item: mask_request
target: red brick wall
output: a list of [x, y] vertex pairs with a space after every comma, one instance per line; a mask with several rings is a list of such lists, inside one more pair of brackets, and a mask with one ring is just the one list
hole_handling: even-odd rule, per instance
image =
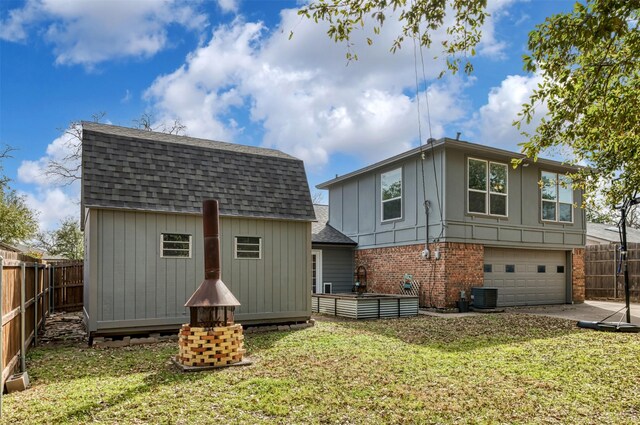
[[585, 299], [585, 248], [574, 248], [572, 251], [572, 298], [574, 303], [583, 303]]
[[[412, 274], [415, 279], [421, 283], [420, 300], [420, 305], [439, 308], [455, 306], [455, 302], [459, 300], [461, 290], [465, 290], [468, 298], [471, 286], [482, 286], [483, 280], [483, 267], [484, 249], [482, 245], [458, 243], [441, 243], [428, 245], [431, 252], [431, 259], [423, 259], [420, 255], [425, 246], [421, 244], [383, 248], [364, 249], [355, 251], [355, 267], [363, 265], [367, 268], [368, 292], [389, 293], [405, 293], [401, 286], [404, 273]], [[440, 259], [436, 261], [435, 256], [436, 249], [440, 251]]]

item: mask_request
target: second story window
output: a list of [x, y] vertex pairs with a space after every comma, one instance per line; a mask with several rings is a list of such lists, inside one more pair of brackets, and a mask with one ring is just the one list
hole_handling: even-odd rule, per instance
[[573, 222], [573, 191], [570, 178], [565, 175], [552, 172], [547, 172], [543, 171], [541, 174], [541, 217], [543, 221]]
[[397, 219], [402, 218], [402, 167], [394, 170], [381, 174], [381, 185], [382, 221]]
[[468, 212], [501, 216], [507, 216], [508, 184], [508, 168], [506, 164], [497, 163], [479, 159], [469, 158], [468, 161], [467, 202]]

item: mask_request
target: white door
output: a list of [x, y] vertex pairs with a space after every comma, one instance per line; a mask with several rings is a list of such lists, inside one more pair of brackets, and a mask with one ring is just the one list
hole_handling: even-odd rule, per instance
[[569, 274], [567, 268], [565, 251], [513, 249], [509, 248], [485, 248], [484, 259], [484, 287], [493, 287], [498, 288], [498, 306], [557, 304], [565, 303], [567, 298], [567, 278]]
[[312, 250], [312, 294], [323, 293], [322, 276], [322, 250]]

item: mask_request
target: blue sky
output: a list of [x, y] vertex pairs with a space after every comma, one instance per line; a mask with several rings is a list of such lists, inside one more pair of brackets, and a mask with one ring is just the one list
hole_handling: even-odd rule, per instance
[[473, 75], [435, 78], [443, 64], [433, 58], [439, 51], [424, 51], [426, 76], [416, 95], [414, 75], [416, 66], [411, 43], [395, 54], [388, 52], [399, 25], [390, 18], [372, 47], [362, 43], [370, 28], [354, 35], [359, 61], [346, 64], [344, 45], [335, 44], [325, 36], [326, 26], [298, 18], [296, 1], [67, 0], [0, 1], [0, 144], [15, 147], [11, 158], [4, 161], [4, 171], [32, 208], [39, 210], [42, 229], [54, 229], [63, 217], [78, 215], [79, 185], [61, 186], [43, 173], [48, 159], [63, 157], [66, 152], [60, 130], [76, 120], [90, 120], [93, 114], [107, 112], [103, 122], [131, 127], [144, 112], [152, 116], [156, 125], [180, 119], [190, 136], [277, 148], [305, 160], [310, 186], [418, 145], [417, 98], [421, 101], [423, 135], [426, 139], [425, 89], [429, 100], [433, 137], [454, 137], [459, 130], [464, 140], [514, 150], [522, 139], [510, 123], [540, 78], [523, 72], [521, 58], [526, 51], [527, 33], [546, 16], [571, 9], [572, 1], [489, 0], [490, 20], [486, 23]]

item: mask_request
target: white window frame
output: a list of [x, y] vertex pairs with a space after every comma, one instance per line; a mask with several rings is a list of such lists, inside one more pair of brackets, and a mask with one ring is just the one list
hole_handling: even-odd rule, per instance
[[[192, 239], [193, 239], [191, 234], [174, 232], [164, 232], [160, 234], [160, 257], [163, 258], [186, 259], [192, 258]], [[165, 249], [164, 244], [165, 243], [164, 236], [167, 235], [176, 235], [187, 236], [189, 237], [188, 246], [188, 256], [183, 256], [165, 255], [164, 253]], [[165, 241], [168, 243], [185, 243], [180, 241]], [[176, 251], [176, 249], [166, 248], [167, 251]]]
[[[402, 220], [403, 216], [403, 203], [402, 199], [403, 189], [403, 168], [399, 167], [382, 173], [380, 175], [380, 195], [381, 205], [380, 209], [381, 215], [381, 222], [389, 222], [398, 220]], [[399, 171], [400, 177], [400, 195], [401, 196], [385, 200], [383, 198], [383, 185], [382, 183], [384, 175], [393, 173]], [[401, 216], [387, 219], [384, 218], [384, 203], [392, 201], [397, 200], [400, 199], [400, 215]]]
[[[485, 160], [480, 158], [468, 157], [467, 162], [466, 187], [467, 187], [466, 200], [466, 209], [468, 214], [489, 215], [487, 216], [502, 217], [507, 218], [509, 209], [509, 168], [507, 164], [499, 162]], [[485, 184], [485, 190], [473, 189], [469, 187], [470, 167], [470, 160], [482, 162], [486, 163]], [[505, 193], [495, 192], [491, 191], [490, 178], [490, 168], [492, 164], [506, 167], [505, 182]], [[470, 211], [469, 192], [481, 193], [485, 194], [485, 212], [480, 212]], [[492, 214], [490, 203], [491, 195], [497, 195], [505, 197], [505, 214]]]
[[[332, 294], [332, 282], [322, 282], [322, 293], [325, 294]], [[329, 292], [327, 292], [325, 291], [327, 284], [329, 287]]]
[[[556, 223], [573, 224], [575, 215], [574, 208], [574, 194], [573, 185], [570, 178], [565, 174], [553, 171], [541, 170], [540, 175], [539, 200], [540, 198], [540, 218], [542, 222]], [[555, 201], [549, 200], [545, 200], [542, 198], [543, 188], [542, 177], [543, 173], [555, 174], [555, 183], [556, 197]], [[571, 202], [560, 202], [560, 191], [561, 185], [560, 181], [561, 177], [568, 179], [571, 184], [570, 188], [571, 198]], [[555, 219], [545, 219], [543, 215], [543, 202], [556, 203], [555, 214]], [[560, 204], [571, 205], [571, 220], [569, 221], [560, 220]]]
[[[241, 260], [262, 260], [262, 237], [256, 236], [239, 235], [234, 237], [234, 259]], [[258, 258], [248, 257], [238, 257], [238, 238], [244, 238], [242, 237], [250, 238], [254, 238], [258, 239]], [[248, 250], [243, 252], [249, 252]], [[255, 252], [254, 250], [250, 252]]]
[[[315, 294], [322, 293], [322, 250], [318, 250], [312, 249], [312, 257], [315, 256], [316, 260], [315, 264], [316, 268], [316, 289]], [[312, 286], [312, 293], [313, 291], [313, 284]], [[313, 275], [312, 278], [313, 280]]]

